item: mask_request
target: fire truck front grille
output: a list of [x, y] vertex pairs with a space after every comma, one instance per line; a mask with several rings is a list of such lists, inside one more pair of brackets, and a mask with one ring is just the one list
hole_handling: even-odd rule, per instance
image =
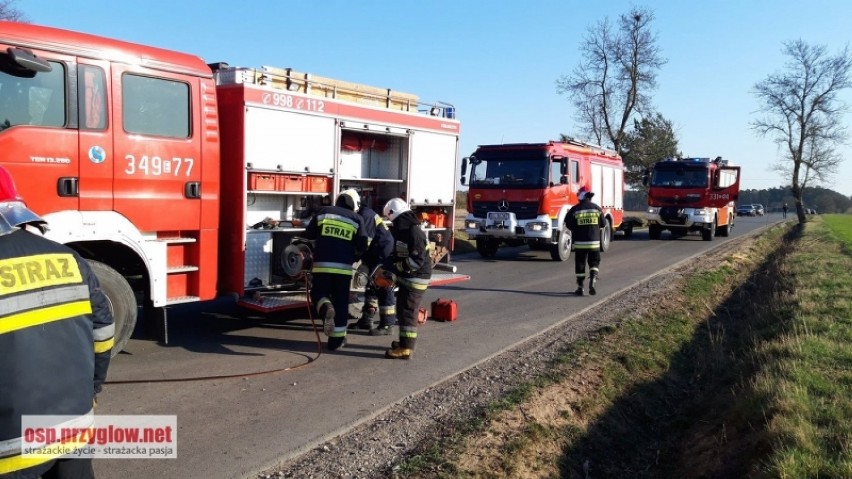
[[683, 212], [683, 208], [673, 207], [661, 207], [659, 213], [662, 220], [667, 223], [672, 224], [684, 224], [686, 220], [686, 216]]
[[[516, 219], [521, 220], [535, 219], [538, 215], [538, 202], [510, 202], [507, 211], [515, 213]], [[490, 212], [504, 211], [498, 208], [498, 202], [473, 202], [473, 212], [476, 217], [483, 218]]]

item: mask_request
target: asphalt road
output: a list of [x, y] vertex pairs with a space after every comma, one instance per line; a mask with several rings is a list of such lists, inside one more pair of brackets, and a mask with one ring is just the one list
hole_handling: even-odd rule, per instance
[[[782, 220], [779, 213], [761, 217], [739, 217], [731, 237], [705, 242], [696, 233], [677, 239], [648, 240], [647, 230], [636, 230], [631, 239], [618, 238], [603, 256], [597, 296], [574, 297], [573, 257], [563, 264], [552, 261], [547, 252], [532, 252], [525, 247], [501, 248], [496, 260], [481, 260], [477, 254], [453, 257], [460, 271], [470, 275], [472, 280], [427, 290], [426, 303], [439, 297], [455, 299], [459, 306], [459, 321], [449, 323], [429, 321], [419, 329], [416, 356], [410, 361], [390, 361], [382, 357], [392, 338], [349, 334], [349, 345], [339, 352], [318, 354], [317, 336], [305, 309], [269, 317], [236, 308], [227, 300], [173, 308], [169, 312], [170, 343], [164, 346], [145, 336], [141, 326], [121, 354], [114, 358], [109, 373], [110, 382], [240, 374], [238, 378], [175, 382], [150, 382], [134, 384], [108, 384], [99, 398], [98, 414], [124, 414], [177, 415], [177, 459], [95, 460], [98, 478], [250, 477], [370, 419], [396, 402], [459, 373], [587, 309], [605, 304], [607, 297], [681, 261], [701, 261], [700, 253]], [[282, 372], [249, 376], [253, 372], [296, 367]]]

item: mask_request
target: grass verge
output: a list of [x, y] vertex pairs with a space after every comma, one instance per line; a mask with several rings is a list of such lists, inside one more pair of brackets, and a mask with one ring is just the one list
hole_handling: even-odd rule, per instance
[[828, 215], [800, 227], [777, 228], [727, 256], [708, 258], [705, 267], [647, 301], [654, 304], [638, 317], [628, 317], [569, 347], [547, 376], [533, 380], [457, 429], [457, 434], [424, 446], [420, 453], [396, 469], [407, 477], [852, 477], [852, 291], [852, 217]]

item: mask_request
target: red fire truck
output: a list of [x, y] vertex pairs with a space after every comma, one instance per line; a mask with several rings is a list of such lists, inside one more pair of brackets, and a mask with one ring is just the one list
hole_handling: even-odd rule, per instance
[[482, 145], [469, 157], [462, 159], [462, 182], [469, 185], [465, 230], [471, 239], [475, 239], [478, 251], [483, 258], [491, 258], [496, 255], [500, 244], [515, 245], [527, 244], [532, 250], [549, 250], [553, 260], [564, 261], [568, 259], [572, 248], [571, 236], [564, 224], [565, 213], [578, 202], [577, 193], [583, 185], [595, 192], [594, 201], [602, 207], [607, 223], [602, 233], [601, 249], [607, 249], [615, 231], [621, 226], [623, 218], [623, 164], [616, 152], [596, 145], [571, 140], [564, 142]]
[[734, 225], [735, 211], [735, 202], [738, 197], [740, 167], [729, 165], [727, 161], [719, 157], [712, 160], [708, 158], [676, 158], [659, 161], [645, 174], [643, 181], [648, 188], [648, 205], [647, 218], [649, 225], [649, 237], [653, 240], [660, 239], [663, 230], [669, 230], [673, 237], [681, 237], [692, 231], [699, 231], [704, 241], [710, 241], [716, 236], [728, 236]]
[[90, 261], [110, 299], [116, 319], [116, 349], [120, 350], [135, 328], [138, 306], [165, 323], [165, 306], [212, 299], [218, 295], [235, 295], [242, 305], [265, 311], [306, 306], [307, 298], [286, 272], [281, 256], [315, 209], [347, 187], [359, 189], [366, 203], [378, 212], [389, 198], [406, 197], [436, 247], [434, 284], [466, 279], [450, 263], [457, 178], [455, 172], [460, 126], [452, 104], [424, 104], [415, 95], [276, 68], [235, 68], [222, 63], [209, 65], [196, 56], [64, 30], [19, 23], [0, 22], [0, 162], [11, 171], [27, 204], [49, 222], [48, 237], [72, 247]]

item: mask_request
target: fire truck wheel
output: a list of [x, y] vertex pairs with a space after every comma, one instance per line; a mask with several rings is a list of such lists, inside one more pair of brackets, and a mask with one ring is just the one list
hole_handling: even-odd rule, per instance
[[482, 258], [492, 258], [496, 257], [498, 251], [499, 245], [499, 241], [492, 239], [476, 239], [476, 247], [478, 252]]
[[702, 232], [702, 239], [705, 241], [712, 241], [716, 233], [716, 225], [715, 220], [710, 226], [703, 229]]
[[125, 278], [112, 268], [103, 263], [92, 260], [88, 260], [92, 270], [99, 280], [100, 285], [106, 296], [114, 319], [115, 329], [115, 342], [111, 352], [113, 357], [121, 351], [129, 339], [135, 327], [137, 318], [137, 307], [134, 292]]
[[733, 227], [733, 217], [729, 215], [727, 224], [718, 228], [717, 231], [717, 235], [723, 237], [730, 237], [730, 232]]
[[610, 245], [612, 238], [612, 228], [609, 220], [606, 220], [606, 224], [601, 230], [600, 251], [603, 252], [607, 251]]
[[551, 245], [551, 251], [550, 249], [551, 258], [555, 261], [567, 261], [570, 255], [572, 244], [572, 240], [571, 233], [564, 224], [561, 227], [559, 234], [559, 239], [557, 243]]

